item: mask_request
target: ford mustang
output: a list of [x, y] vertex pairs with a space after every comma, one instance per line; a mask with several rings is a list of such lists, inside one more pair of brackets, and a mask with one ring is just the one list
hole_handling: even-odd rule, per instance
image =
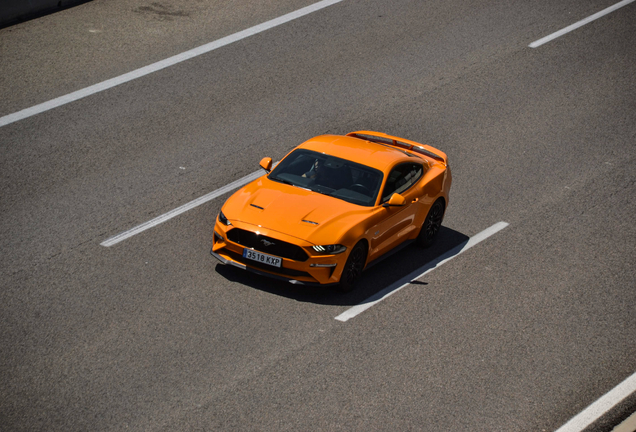
[[358, 131], [344, 135], [322, 135], [311, 139], [294, 148], [273, 169], [272, 158], [262, 158], [260, 165], [267, 173], [238, 190], [224, 203], [215, 223], [211, 253], [223, 263], [233, 265], [249, 271], [299, 284], [310, 285], [337, 285], [342, 292], [351, 290], [365, 268], [402, 246], [414, 241], [425, 247], [432, 243], [439, 232], [448, 203], [452, 177], [446, 153], [430, 146], [378, 132]]

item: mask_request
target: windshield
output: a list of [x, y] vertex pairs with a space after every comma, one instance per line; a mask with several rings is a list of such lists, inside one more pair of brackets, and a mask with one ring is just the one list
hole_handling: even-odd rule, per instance
[[304, 149], [297, 149], [284, 158], [268, 176], [270, 180], [281, 182], [337, 198], [355, 204], [365, 206], [374, 206], [383, 178], [381, 171], [367, 166], [343, 159]]

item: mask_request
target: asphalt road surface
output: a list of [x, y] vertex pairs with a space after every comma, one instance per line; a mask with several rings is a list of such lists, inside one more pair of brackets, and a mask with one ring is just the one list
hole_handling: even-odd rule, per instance
[[[344, 0], [326, 8], [121, 85], [0, 127], [0, 429], [4, 431], [387, 430], [460, 431], [550, 431], [558, 428], [636, 371], [636, 2], [539, 47], [527, 45], [614, 4], [615, 0], [488, 1]], [[102, 247], [101, 242], [256, 171], [264, 155], [278, 160], [299, 143], [321, 133], [343, 133], [360, 129], [377, 130], [436, 146], [449, 154], [454, 180], [442, 235], [432, 249], [409, 247], [365, 272], [358, 290], [345, 296], [329, 290], [299, 288], [222, 266], [209, 254], [213, 223], [226, 194], [112, 246]], [[145, 66], [308, 6], [313, 0], [209, 2], [96, 0], [78, 7], [0, 30], [0, 117], [8, 115]], [[345, 323], [334, 318], [483, 230], [503, 221], [510, 225]], [[604, 428], [636, 411], [635, 396], [618, 405]]]

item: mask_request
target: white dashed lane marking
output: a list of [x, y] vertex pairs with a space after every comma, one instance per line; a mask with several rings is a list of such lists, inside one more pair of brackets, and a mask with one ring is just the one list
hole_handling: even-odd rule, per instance
[[0, 127], [19, 121], [103, 91], [133, 80], [204, 54], [265, 31], [338, 3], [344, 0], [323, 0], [308, 6], [217, 40], [141, 68], [68, 94], [5, 116], [0, 117]]
[[562, 426], [555, 432], [580, 432], [584, 430], [615, 406], [636, 391], [636, 372], [589, 406]]
[[590, 16], [567, 27], [529, 44], [529, 47], [536, 48], [557, 38], [581, 27], [616, 10], [631, 3], [636, 0], [624, 0], [599, 12]]
[[413, 281], [421, 277], [437, 268], [496, 233], [506, 228], [509, 224], [505, 222], [500, 222], [481, 232], [432, 261], [428, 263], [362, 302], [362, 303], [351, 308], [334, 318], [337, 320], [345, 322], [375, 305], [408, 285]]
[[261, 169], [237, 180], [190, 202], [152, 219], [124, 232], [110, 238], [100, 243], [102, 246], [109, 247], [169, 220], [177, 216], [229, 192], [230, 192], [266, 174]]

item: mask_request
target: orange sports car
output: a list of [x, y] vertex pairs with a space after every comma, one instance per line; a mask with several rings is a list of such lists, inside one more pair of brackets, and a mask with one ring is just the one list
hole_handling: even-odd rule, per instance
[[365, 268], [399, 246], [415, 241], [424, 246], [430, 245], [438, 234], [448, 202], [452, 178], [446, 154], [435, 148], [378, 132], [358, 131], [345, 135], [323, 135], [308, 140], [291, 151], [272, 170], [272, 158], [261, 159], [260, 166], [268, 173], [238, 190], [224, 204], [216, 220], [211, 253], [222, 262], [264, 275], [286, 280], [294, 284], [317, 285], [338, 285], [342, 291], [351, 290]]

